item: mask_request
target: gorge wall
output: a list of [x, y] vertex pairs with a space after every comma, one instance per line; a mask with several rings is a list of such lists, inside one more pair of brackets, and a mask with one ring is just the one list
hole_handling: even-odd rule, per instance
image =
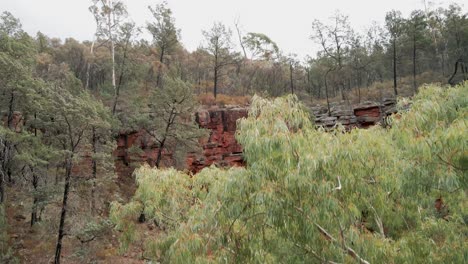
[[[194, 174], [204, 168], [213, 165], [225, 167], [238, 166], [243, 166], [242, 147], [235, 139], [236, 125], [238, 119], [246, 117], [248, 113], [248, 108], [235, 107], [201, 109], [195, 115], [196, 121], [200, 127], [209, 130], [209, 138], [203, 138], [199, 140], [201, 151], [197, 152], [187, 153], [186, 157], [182, 164], [174, 158], [171, 153], [163, 152], [162, 163], [166, 166], [182, 165]], [[310, 108], [311, 112], [315, 117], [316, 124], [329, 129], [339, 123], [348, 129], [355, 128], [366, 128], [382, 121], [384, 117], [396, 112], [394, 99], [384, 99], [383, 103], [367, 102], [358, 105], [336, 104], [331, 105], [330, 115], [327, 114], [327, 108], [323, 106], [315, 106]], [[116, 169], [119, 176], [129, 176], [137, 165], [145, 162], [153, 166], [157, 158], [158, 146], [154, 144], [148, 144], [148, 140], [143, 131], [120, 133], [117, 139], [117, 147], [114, 152]]]

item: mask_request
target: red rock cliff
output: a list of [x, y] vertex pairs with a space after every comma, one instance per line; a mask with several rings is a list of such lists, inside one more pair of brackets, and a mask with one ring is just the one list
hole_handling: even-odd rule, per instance
[[[235, 139], [236, 125], [238, 118], [246, 117], [248, 112], [246, 108], [219, 108], [217, 109], [201, 110], [196, 113], [196, 121], [201, 128], [206, 128], [209, 132], [209, 137], [200, 139], [201, 152], [196, 152], [188, 153], [185, 162], [186, 168], [195, 174], [202, 169], [211, 165], [224, 166], [243, 166], [244, 162], [242, 156], [242, 148]], [[117, 149], [113, 152], [116, 159], [115, 165], [117, 173], [121, 176], [126, 176], [131, 175], [136, 166], [144, 162], [154, 166], [157, 157], [158, 147], [156, 144], [151, 144], [143, 131], [138, 132], [120, 133], [117, 139]], [[163, 152], [162, 164], [165, 166], [175, 166], [175, 161], [171, 153]]]
[[[196, 121], [201, 128], [206, 128], [209, 132], [209, 137], [200, 139], [201, 152], [187, 154], [185, 162], [186, 168], [195, 173], [211, 165], [226, 167], [237, 166], [244, 166], [244, 161], [242, 155], [242, 147], [237, 142], [235, 138], [237, 120], [247, 116], [248, 112], [248, 108], [217, 108], [215, 109], [201, 110], [195, 113]], [[326, 108], [322, 106], [312, 107], [311, 111], [315, 118], [316, 124], [328, 128], [332, 127], [339, 123], [350, 129], [355, 127], [364, 128], [371, 126], [383, 121], [383, 118], [395, 112], [395, 101], [387, 98], [382, 104], [369, 102], [354, 106], [339, 104], [333, 105], [329, 115]], [[116, 160], [116, 170], [120, 176], [131, 175], [135, 167], [143, 162], [154, 165], [157, 157], [158, 147], [156, 144], [150, 144], [144, 133], [140, 132], [122, 133], [118, 136], [117, 148], [114, 153]], [[177, 164], [171, 153], [163, 152], [163, 156], [162, 161], [164, 166], [173, 166]]]

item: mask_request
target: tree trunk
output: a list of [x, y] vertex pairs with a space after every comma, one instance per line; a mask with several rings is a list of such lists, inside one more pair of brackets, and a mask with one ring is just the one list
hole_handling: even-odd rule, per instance
[[358, 86], [358, 103], [361, 103], [361, 88], [362, 87]]
[[294, 87], [293, 72], [293, 66], [291, 62], [290, 64], [290, 84], [291, 94], [294, 94]]
[[65, 235], [64, 229], [67, 210], [67, 206], [69, 190], [70, 186], [71, 178], [71, 171], [73, 163], [72, 164], [73, 154], [72, 156], [68, 158], [66, 168], [65, 183], [63, 197], [63, 198], [60, 221], [58, 233], [58, 237], [56, 247], [55, 255], [54, 264], [58, 264], [60, 263], [62, 244], [62, 240]]
[[117, 93], [116, 84], [115, 66], [115, 47], [114, 42], [115, 41], [111, 40], [111, 46], [112, 64], [112, 85], [114, 89], [115, 94]]
[[164, 148], [166, 138], [164, 138], [160, 144], [158, 151], [157, 159], [155, 165], [158, 169], [160, 167], [160, 163], [162, 158], [162, 152]]
[[328, 69], [325, 75], [324, 81], [325, 85], [325, 92], [327, 104], [328, 115], [329, 117], [331, 113], [330, 106], [328, 90], [328, 86], [327, 79], [328, 75], [332, 70], [333, 69], [329, 69], [329, 71]]
[[396, 38], [393, 38], [393, 74], [394, 92], [395, 96], [399, 95], [398, 94], [397, 89], [397, 75], [396, 56]]
[[162, 68], [165, 52], [164, 48], [161, 48], [161, 52], [159, 60], [158, 70], [157, 81], [156, 79], [156, 84], [158, 88], [163, 88], [161, 87], [162, 75]]
[[415, 95], [418, 91], [417, 85], [416, 82], [416, 58], [417, 54], [416, 45], [416, 36], [414, 32], [413, 34], [413, 85], [414, 93]]
[[[86, 82], [85, 89], [88, 90], [89, 88], [90, 78], [90, 74], [91, 64], [89, 61], [87, 65], [86, 76]], [[94, 39], [91, 45], [90, 52], [91, 57], [95, 56], [94, 55], [94, 48], [95, 42]]]
[[236, 29], [238, 37], [238, 39], [240, 46], [243, 52], [244, 58], [245, 59], [247, 59], [246, 48], [245, 50], [244, 41], [243, 43], [242, 38], [238, 23], [238, 21], [236, 21], [235, 24]]
[[113, 0], [108, 0], [108, 5], [110, 10], [107, 15], [108, 19], [107, 23], [108, 29], [109, 39], [111, 47], [112, 70], [112, 86], [114, 90], [114, 96], [117, 94], [116, 85], [115, 64], [115, 45], [114, 40], [112, 35], [113, 31], [112, 27], [114, 23], [113, 22], [111, 18], [111, 15], [113, 15]]
[[7, 127], [11, 130], [15, 129], [14, 128], [13, 126], [14, 110], [14, 90], [11, 90], [10, 98], [8, 108], [7, 123]]
[[214, 86], [213, 93], [215, 100], [217, 96], [217, 92], [218, 78], [218, 69], [216, 66], [214, 69]]
[[112, 115], [115, 115], [117, 103], [119, 98], [121, 85], [122, 85], [124, 73], [125, 64], [127, 56], [127, 51], [129, 42], [127, 39], [124, 49], [123, 57], [120, 69], [119, 80], [118, 84], [116, 88], [116, 96], [115, 96], [113, 105], [112, 110]]
[[0, 175], [0, 204], [3, 204], [4, 202], [5, 196], [4, 192], [5, 194], [4, 185], [4, 176], [2, 175]]
[[33, 179], [32, 184], [34, 189], [33, 194], [33, 201], [31, 215], [31, 219], [30, 224], [31, 228], [37, 221], [38, 223], [37, 204], [39, 199], [37, 194], [38, 180], [39, 180], [32, 167], [30, 167], [30, 169], [33, 175]]
[[1, 170], [2, 174], [0, 177], [2, 178], [3, 190], [4, 191], [5, 189], [4, 184], [7, 178], [10, 183], [12, 182], [11, 164], [10, 166], [11, 156], [11, 154], [13, 147], [9, 141], [5, 140], [4, 142], [4, 146], [2, 152], [2, 156], [3, 160], [1, 166], [2, 166]]
[[162, 157], [162, 152], [165, 146], [165, 144], [167, 137], [176, 117], [175, 107], [172, 107], [166, 126], [163, 138], [160, 142], [159, 148], [158, 150], [158, 154], [155, 167], [159, 168], [161, 159]]
[[456, 84], [453, 81], [453, 79], [456, 75], [457, 74], [459, 65], [462, 61], [463, 60], [459, 59], [455, 62], [455, 66], [454, 71], [452, 75], [448, 81], [449, 84], [453, 86], [454, 85]]
[[93, 214], [96, 210], [95, 192], [96, 188], [97, 172], [97, 162], [95, 156], [97, 153], [97, 139], [96, 130], [94, 126], [92, 129], [92, 145], [93, 155], [94, 153], [92, 160], [92, 178], [91, 197], [91, 211]]

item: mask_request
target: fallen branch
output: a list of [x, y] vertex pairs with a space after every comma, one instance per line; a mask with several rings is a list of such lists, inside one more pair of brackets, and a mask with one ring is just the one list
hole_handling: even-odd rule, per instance
[[329, 233], [322, 227], [318, 224], [314, 222], [306, 215], [305, 214], [302, 208], [296, 207], [295, 208], [296, 210], [302, 214], [315, 225], [321, 234], [325, 236], [328, 240], [333, 242], [337, 244], [341, 244], [341, 246], [345, 251], [346, 249], [347, 254], [359, 261], [359, 263], [368, 264], [369, 264], [369, 262], [358, 255], [353, 249], [348, 246], [343, 242], [342, 244], [338, 241]]

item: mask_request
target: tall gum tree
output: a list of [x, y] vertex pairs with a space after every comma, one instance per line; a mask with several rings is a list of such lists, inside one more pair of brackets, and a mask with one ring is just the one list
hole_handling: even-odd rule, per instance
[[152, 165], [160, 168], [162, 159], [163, 153], [170, 153], [174, 155], [177, 148], [185, 150], [193, 150], [199, 139], [205, 134], [194, 121], [195, 116], [193, 114], [196, 110], [197, 105], [194, 99], [191, 85], [179, 79], [166, 78], [163, 88], [154, 90], [148, 102], [148, 107], [142, 112], [138, 121], [140, 125], [152, 139], [156, 142], [158, 150], [156, 159]]
[[[114, 91], [115, 96], [117, 92], [116, 83], [116, 73], [115, 50], [115, 45], [118, 37], [117, 36], [119, 28], [128, 14], [127, 13], [126, 7], [122, 1], [110, 0], [92, 0], [92, 6], [89, 7], [90, 12], [92, 13], [95, 18], [96, 23], [97, 27], [95, 35], [105, 43], [108, 47], [111, 54], [111, 81], [112, 87]], [[94, 44], [91, 48], [91, 53], [93, 52]]]
[[5, 199], [5, 181], [14, 182], [12, 172], [13, 160], [17, 152], [16, 150], [17, 138], [21, 136], [15, 132], [20, 132], [20, 126], [24, 117], [18, 114], [31, 110], [31, 99], [35, 92], [36, 83], [33, 77], [34, 69], [34, 61], [35, 49], [33, 39], [22, 30], [20, 21], [8, 12], [3, 12], [0, 17], [0, 117], [5, 118], [5, 124], [6, 128], [0, 136], [0, 203], [3, 203]]
[[[331, 73], [335, 72], [339, 75], [343, 75], [343, 69], [345, 66], [351, 39], [353, 32], [350, 26], [349, 19], [347, 16], [337, 12], [330, 20], [330, 24], [325, 24], [318, 20], [314, 20], [312, 27], [313, 32], [311, 36], [311, 39], [321, 46], [322, 51], [322, 55], [328, 57], [333, 64], [332, 65], [327, 72], [327, 76]], [[345, 100], [344, 85], [344, 78], [341, 78], [337, 86], [342, 99]]]
[[[60, 76], [60, 78], [51, 83], [48, 93], [48, 97], [51, 105], [47, 112], [51, 115], [47, 125], [49, 133], [57, 148], [61, 148], [65, 162], [64, 188], [58, 233], [54, 262], [60, 264], [62, 248], [62, 242], [66, 232], [66, 220], [68, 209], [68, 202], [70, 190], [72, 189], [72, 169], [76, 162], [80, 157], [79, 153], [87, 146], [91, 146], [92, 142], [92, 128], [110, 129], [110, 112], [100, 102], [96, 100], [86, 91], [80, 89], [81, 83], [70, 74], [65, 71]], [[110, 130], [106, 135], [111, 136]]]
[[390, 36], [391, 41], [391, 45], [393, 53], [392, 54], [393, 76], [393, 81], [394, 95], [396, 96], [398, 95], [397, 82], [397, 66], [398, 60], [397, 51], [400, 38], [403, 32], [403, 27], [404, 19], [403, 19], [400, 11], [392, 10], [386, 14], [385, 21], [387, 30]]
[[147, 23], [147, 29], [151, 34], [153, 38], [153, 43], [155, 46], [159, 55], [157, 73], [156, 86], [159, 87], [162, 85], [163, 75], [163, 65], [165, 65], [166, 58], [174, 52], [176, 48], [179, 43], [180, 35], [180, 30], [176, 28], [175, 23], [175, 19], [173, 18], [171, 9], [167, 7], [167, 2], [165, 1], [161, 3], [154, 6], [156, 7], [147, 6], [151, 13], [154, 21]]
[[221, 78], [226, 74], [223, 71], [224, 68], [229, 65], [235, 63], [231, 52], [233, 44], [231, 39], [232, 35], [232, 31], [223, 24], [219, 22], [215, 22], [210, 30], [203, 30], [202, 32], [206, 42], [206, 46], [203, 48], [212, 56], [213, 84], [213, 95], [216, 99], [218, 92], [219, 85]]

